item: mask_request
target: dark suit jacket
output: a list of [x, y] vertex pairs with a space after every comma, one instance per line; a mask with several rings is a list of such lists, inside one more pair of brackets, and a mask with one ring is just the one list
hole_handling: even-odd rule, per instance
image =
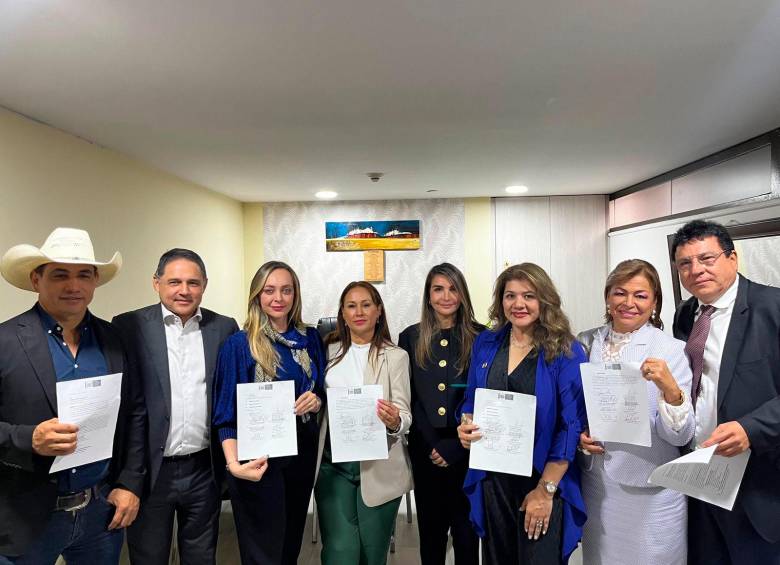
[[[116, 316], [112, 322], [119, 331], [126, 346], [131, 363], [142, 382], [148, 410], [148, 452], [149, 471], [145, 494], [149, 493], [156, 482], [163, 459], [164, 447], [169, 433], [171, 404], [171, 391], [166, 338], [160, 303]], [[207, 383], [207, 404], [210, 424], [211, 418], [213, 376], [219, 349], [226, 338], [239, 330], [235, 320], [201, 307], [202, 318], [200, 325], [204, 347], [205, 368]], [[224, 458], [217, 434], [211, 433], [212, 471], [219, 485], [224, 472]]]
[[[0, 325], [0, 555], [22, 555], [45, 527], [57, 499], [57, 478], [48, 473], [54, 458], [40, 456], [32, 451], [32, 433], [37, 424], [57, 416], [56, 376], [47, 341], [38, 313], [34, 308]], [[135, 385], [133, 375], [129, 373], [120, 339], [110, 324], [93, 316], [94, 330], [111, 373], [123, 372], [120, 410], [115, 436], [109, 479], [113, 486], [121, 486], [141, 496], [145, 474], [145, 434], [146, 416], [142, 389]]]
[[[399, 334], [398, 345], [407, 352], [410, 362], [412, 424], [409, 436], [410, 449], [419, 449], [425, 452], [425, 459], [434, 447], [450, 465], [466, 461], [468, 453], [462, 446], [455, 431], [459, 423], [458, 416], [458, 409], [463, 400], [467, 381], [468, 365], [460, 374], [456, 368], [457, 358], [460, 348], [458, 337], [455, 332], [450, 332], [450, 338], [446, 347], [441, 345], [441, 336], [435, 335], [431, 345], [432, 353], [432, 360], [425, 369], [416, 364], [415, 351], [419, 337], [419, 323], [408, 327]], [[443, 368], [438, 364], [443, 358], [447, 363]], [[480, 324], [476, 331], [481, 332], [486, 328]], [[440, 408], [444, 408], [444, 415], [439, 414]]]
[[[780, 426], [780, 289], [757, 284], [739, 275], [737, 296], [722, 355], [718, 386], [718, 424], [735, 420], [743, 426], [749, 438], [752, 452], [736, 503], [742, 504], [756, 531], [766, 540], [774, 543], [780, 541]], [[688, 340], [699, 301], [692, 297], [678, 308], [674, 322], [674, 335], [679, 339]]]

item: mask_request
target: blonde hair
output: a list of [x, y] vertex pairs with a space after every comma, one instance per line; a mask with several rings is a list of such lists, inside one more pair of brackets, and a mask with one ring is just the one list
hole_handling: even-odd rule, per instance
[[503, 310], [503, 295], [508, 282], [514, 280], [526, 282], [532, 286], [535, 291], [540, 307], [539, 317], [534, 325], [532, 336], [534, 346], [543, 348], [546, 362], [550, 362], [561, 354], [569, 356], [573, 353], [571, 347], [574, 340], [568, 318], [562, 309], [560, 296], [548, 274], [538, 265], [531, 263], [523, 263], [518, 265], [510, 266], [501, 273], [495, 283], [493, 295], [493, 302], [489, 310], [489, 316], [494, 323], [492, 330], [499, 331], [508, 321]]
[[302, 321], [302, 310], [299, 279], [291, 267], [284, 262], [276, 261], [270, 261], [263, 264], [258, 270], [251, 281], [248, 302], [247, 318], [244, 325], [251, 354], [267, 375], [276, 376], [276, 367], [279, 362], [279, 355], [266, 333], [271, 323], [267, 315], [262, 310], [260, 302], [260, 296], [270, 274], [277, 269], [283, 269], [290, 273], [293, 283], [293, 303], [287, 318], [288, 327], [293, 326], [305, 333], [305, 326]]

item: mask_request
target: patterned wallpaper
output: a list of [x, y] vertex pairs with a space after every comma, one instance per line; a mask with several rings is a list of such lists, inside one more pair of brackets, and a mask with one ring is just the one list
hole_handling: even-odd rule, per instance
[[780, 288], [780, 236], [746, 239], [734, 241], [739, 261], [739, 271], [744, 275], [755, 282]]
[[376, 285], [386, 305], [391, 334], [394, 340], [405, 327], [419, 320], [423, 284], [428, 271], [435, 264], [448, 261], [463, 270], [464, 264], [464, 202], [459, 199], [430, 200], [277, 203], [264, 205], [264, 260], [280, 260], [288, 263], [295, 269], [301, 282], [303, 303], [303, 318], [306, 323], [315, 324], [319, 318], [336, 315], [340, 293], [350, 281], [363, 279], [363, 252], [325, 252], [325, 221], [341, 221], [415, 219], [421, 220], [421, 249], [412, 251], [385, 251], [385, 283]]

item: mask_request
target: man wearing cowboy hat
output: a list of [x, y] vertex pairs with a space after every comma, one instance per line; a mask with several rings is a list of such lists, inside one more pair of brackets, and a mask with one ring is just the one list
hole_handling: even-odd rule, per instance
[[[110, 324], [90, 314], [88, 308], [96, 287], [111, 281], [121, 267], [121, 256], [117, 252], [109, 262], [96, 262], [90, 236], [83, 230], [56, 228], [40, 249], [30, 245], [16, 245], [0, 259], [0, 273], [13, 286], [38, 293], [38, 301], [30, 310], [0, 324], [0, 555], [15, 564], [53, 564], [61, 553], [69, 563], [118, 564], [124, 529], [136, 519], [145, 473], [145, 436], [146, 414], [142, 391], [128, 372], [119, 337]], [[57, 420], [56, 382], [104, 375], [123, 372], [121, 398], [112, 458], [49, 474], [54, 457], [75, 452], [78, 441], [78, 426]]]

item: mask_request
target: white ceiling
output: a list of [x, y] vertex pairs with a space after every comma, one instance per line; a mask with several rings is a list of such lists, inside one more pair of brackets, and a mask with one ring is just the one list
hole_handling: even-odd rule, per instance
[[[310, 200], [316, 190], [330, 187], [348, 199], [498, 196], [507, 184], [526, 184], [530, 195], [608, 193], [780, 126], [780, 1], [680, 0], [676, 2], [625, 0], [480, 0], [275, 0], [130, 0], [0, 0], [0, 104], [6, 107], [244, 201]], [[387, 173], [382, 182], [373, 185], [364, 174], [372, 170]]]

